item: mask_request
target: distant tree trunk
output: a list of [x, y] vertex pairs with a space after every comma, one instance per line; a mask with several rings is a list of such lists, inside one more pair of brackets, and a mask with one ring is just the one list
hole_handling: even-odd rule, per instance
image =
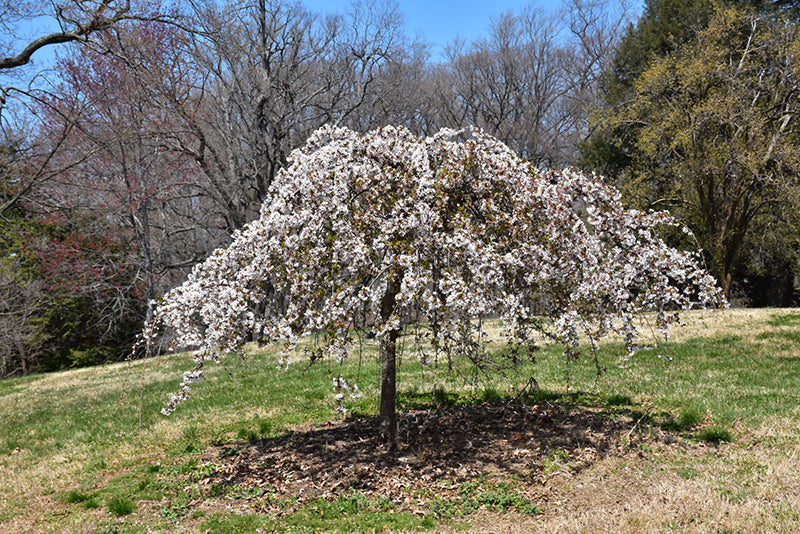
[[[400, 332], [399, 328], [388, 331], [381, 339], [379, 350], [381, 366], [381, 385], [380, 414], [383, 437], [391, 450], [396, 449], [397, 435], [396, 392], [396, 342]], [[396, 297], [400, 289], [400, 277], [399, 273], [388, 282], [386, 291], [381, 302], [381, 319], [383, 323], [387, 322], [394, 311], [396, 303]]]

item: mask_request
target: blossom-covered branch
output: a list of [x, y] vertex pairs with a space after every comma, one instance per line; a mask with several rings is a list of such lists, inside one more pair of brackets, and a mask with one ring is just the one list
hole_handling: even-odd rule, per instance
[[166, 413], [188, 394], [188, 383], [197, 380], [204, 360], [239, 352], [255, 331], [266, 341], [283, 340], [291, 347], [302, 336], [326, 331], [326, 351], [343, 360], [350, 352], [348, 333], [354, 328], [372, 328], [381, 344], [383, 397], [390, 395], [391, 413], [382, 413], [392, 436], [394, 392], [394, 343], [402, 326], [419, 317], [438, 325], [433, 334], [440, 339], [469, 339], [462, 328], [472, 318], [492, 315], [501, 318], [511, 344], [530, 347], [545, 337], [563, 343], [569, 355], [576, 355], [581, 332], [596, 340], [615, 331], [633, 348], [637, 330], [632, 318], [641, 311], [655, 311], [664, 329], [673, 319], [672, 310], [722, 304], [721, 294], [695, 254], [672, 249], [658, 235], [658, 226], [678, 224], [666, 213], [629, 210], [621, 204], [618, 192], [598, 179], [575, 170], [543, 171], [530, 165], [497, 140], [476, 129], [444, 130], [430, 138], [418, 138], [404, 128], [387, 127], [361, 135], [347, 129], [326, 126], [314, 133], [278, 175], [258, 218], [233, 236], [232, 242], [196, 267], [186, 283], [169, 293], [157, 308], [155, 321], [174, 328], [176, 345], [196, 347], [197, 372], [190, 373]]

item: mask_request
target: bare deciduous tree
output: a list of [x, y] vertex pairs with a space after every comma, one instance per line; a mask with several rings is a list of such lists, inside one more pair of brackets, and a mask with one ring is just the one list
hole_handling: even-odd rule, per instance
[[202, 81], [194, 90], [200, 105], [180, 112], [192, 136], [175, 147], [194, 158], [205, 177], [202, 186], [205, 194], [214, 201], [230, 230], [241, 227], [255, 216], [277, 171], [283, 166], [290, 151], [322, 124], [358, 122], [364, 120], [356, 112], [377, 100], [373, 93], [382, 87], [377, 78], [388, 64], [405, 52], [406, 43], [396, 6], [376, 3], [355, 3], [349, 16], [333, 15], [322, 17], [292, 3], [259, 0], [223, 12], [208, 5], [197, 6], [196, 21], [198, 30], [191, 41], [189, 52], [202, 74]]
[[[172, 149], [174, 140], [186, 137], [183, 124], [168, 105], [186, 101], [194, 77], [185, 67], [185, 57], [175, 52], [183, 37], [163, 26], [141, 24], [104, 36], [103, 47], [114, 54], [100, 54], [89, 48], [76, 49], [59, 63], [62, 81], [57, 90], [50, 94], [42, 111], [50, 123], [72, 128], [70, 134], [61, 145], [52, 147], [52, 163], [58, 171], [57, 177], [43, 187], [55, 209], [84, 210], [106, 220], [110, 227], [129, 232], [132, 248], [138, 258], [136, 279], [130, 281], [131, 287], [142, 284], [145, 302], [151, 302], [164, 287], [159, 287], [159, 279], [174, 269], [191, 265], [220, 239], [208, 239], [213, 231], [213, 221], [209, 219], [210, 206], [197, 186], [198, 173], [193, 161], [184, 154]], [[77, 117], [65, 111], [76, 105], [84, 109]]]
[[19, 35], [16, 31], [22, 23], [49, 18], [54, 22], [58, 29], [33, 37], [28, 41], [23, 41], [20, 49], [19, 39], [5, 39], [0, 42], [0, 70], [17, 68], [28, 64], [35, 53], [46, 46], [76, 41], [88, 41], [95, 33], [109, 29], [124, 21], [135, 20], [163, 20], [164, 16], [148, 14], [154, 7], [152, 3], [132, 4], [131, 0], [97, 0], [89, 1], [71, 0], [52, 2], [3, 0], [0, 4], [0, 26], [5, 36]]
[[589, 0], [570, 0], [559, 14], [552, 14], [530, 6], [518, 14], [508, 12], [492, 22], [488, 38], [478, 40], [468, 47], [457, 42], [448, 49], [448, 63], [442, 66], [437, 75], [437, 95], [443, 123], [474, 124], [485, 129], [502, 140], [526, 159], [543, 166], [563, 166], [574, 161], [576, 145], [586, 134], [587, 115], [597, 100], [598, 81], [613, 53], [613, 47], [622, 25], [628, 16], [624, 7], [612, 10], [612, 3]]
[[46, 310], [47, 299], [40, 282], [30, 277], [23, 277], [7, 261], [0, 261], [0, 378], [18, 374], [27, 374], [42, 354], [47, 339], [42, 330], [43, 324], [36, 319]]

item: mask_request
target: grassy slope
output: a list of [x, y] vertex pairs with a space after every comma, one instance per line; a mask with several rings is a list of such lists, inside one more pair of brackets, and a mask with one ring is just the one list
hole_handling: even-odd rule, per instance
[[[202, 472], [201, 454], [209, 446], [276, 436], [293, 427], [319, 424], [337, 417], [331, 413], [331, 381], [337, 367], [322, 363], [301, 374], [300, 362], [287, 372], [276, 371], [272, 352], [255, 352], [248, 361], [213, 368], [211, 379], [197, 386], [193, 398], [168, 419], [157, 413], [188, 365], [185, 356], [177, 355], [145, 361], [0, 381], [0, 532], [36, 532], [253, 531], [257, 528], [297, 530], [422, 529], [432, 526], [434, 515], [399, 514], [379, 504], [351, 500], [305, 508], [279, 520], [252, 513], [247, 496], [217, 495], [196, 483]], [[661, 427], [673, 428], [694, 443], [689, 447], [655, 447], [621, 459], [607, 459], [580, 473], [564, 473], [547, 484], [551, 497], [543, 515], [506, 521], [487, 512], [467, 519], [480, 527], [482, 521], [509, 532], [541, 530], [659, 532], [672, 529], [689, 532], [792, 532], [800, 530], [800, 341], [800, 310], [736, 310], [714, 315], [690, 315], [669, 346], [642, 352], [623, 369], [618, 366], [619, 345], [607, 344], [600, 357], [608, 372], [598, 379], [590, 363], [565, 365], [556, 346], [543, 350], [535, 367], [493, 384], [501, 395], [515, 391], [533, 374], [545, 392], [573, 392], [576, 402], [616, 404], [629, 402]], [[422, 371], [409, 354], [401, 366], [400, 387], [404, 406], [431, 398], [432, 370]], [[376, 413], [377, 370], [367, 349], [358, 382], [365, 395], [350, 408], [362, 414]], [[437, 377], [438, 384], [465, 402], [486, 392]], [[709, 446], [698, 438], [727, 437], [733, 437], [733, 443]]]

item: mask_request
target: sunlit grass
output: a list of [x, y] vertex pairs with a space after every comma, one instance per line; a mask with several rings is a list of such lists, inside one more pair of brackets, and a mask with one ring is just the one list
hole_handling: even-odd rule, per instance
[[[191, 487], [203, 453], [209, 446], [248, 442], [279, 436], [289, 429], [314, 426], [341, 417], [334, 412], [332, 380], [340, 371], [337, 363], [323, 361], [309, 368], [298, 358], [288, 371], [278, 370], [276, 348], [253, 349], [246, 360], [232, 359], [209, 368], [208, 379], [194, 387], [191, 398], [167, 419], [159, 413], [192, 361], [185, 355], [169, 355], [153, 359], [0, 381], [0, 531], [27, 531], [32, 524], [43, 524], [62, 531], [79, 530], [87, 525], [145, 525], [151, 531], [171, 532], [177, 521], [190, 531], [249, 532], [257, 528], [289, 530], [319, 514], [312, 505], [278, 525], [266, 515], [233, 515], [188, 504], [209, 496]], [[398, 385], [400, 409], [512, 398], [534, 377], [541, 397], [605, 407], [611, 417], [616, 411], [646, 415], [646, 421], [696, 442], [717, 445], [758, 442], [765, 447], [759, 465], [783, 466], [770, 460], [770, 451], [796, 459], [800, 445], [800, 318], [798, 310], [734, 311], [686, 317], [687, 328], [677, 330], [674, 341], [643, 351], [621, 365], [622, 345], [614, 343], [603, 344], [597, 358], [604, 372], [599, 377], [591, 357], [569, 364], [556, 345], [543, 346], [535, 361], [489, 381], [477, 380], [469, 362], [458, 362], [450, 373], [444, 356], [427, 367], [420, 366], [409, 341], [401, 360]], [[433, 528], [441, 518], [432, 509], [426, 517], [411, 517], [354, 496], [355, 502], [341, 502], [318, 527], [330, 531], [347, 518], [362, 531], [391, 529], [421, 530]], [[367, 343], [362, 354], [340, 370], [348, 380], [357, 383], [364, 394], [347, 405], [352, 414], [376, 415], [379, 373], [374, 346]], [[746, 490], [766, 475], [740, 458], [721, 470], [717, 494], [733, 499], [747, 498]], [[677, 463], [672, 471], [689, 483], [701, 477], [701, 467]], [[776, 521], [793, 521], [790, 514], [776, 507]]]

